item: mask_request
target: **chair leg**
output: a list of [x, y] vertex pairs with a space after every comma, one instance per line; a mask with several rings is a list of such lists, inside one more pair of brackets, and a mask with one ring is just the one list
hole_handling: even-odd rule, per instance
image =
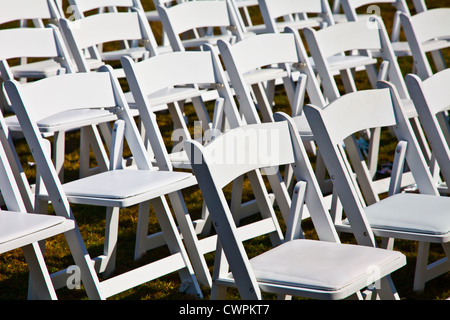
[[[213, 273], [213, 278], [215, 279], [220, 278], [223, 274], [228, 273], [229, 267], [228, 263], [221, 245], [219, 240], [217, 243], [215, 257]], [[214, 280], [211, 287], [210, 300], [225, 300], [227, 292], [227, 287], [222, 285], [217, 284]]]
[[29, 299], [57, 300], [56, 293], [46, 266], [42, 252], [38, 243], [33, 243], [22, 248], [29, 270], [30, 274], [30, 282]]
[[114, 272], [115, 268], [116, 257], [118, 236], [119, 214], [119, 207], [108, 207], [106, 217], [106, 225], [105, 236], [104, 249], [103, 253], [106, 257], [107, 261], [104, 271], [104, 275], [108, 276]]
[[380, 280], [379, 288], [377, 290], [378, 295], [379, 295], [382, 300], [400, 300], [400, 298], [392, 280], [391, 275], [384, 277]]
[[135, 249], [134, 259], [136, 260], [142, 257], [145, 252], [147, 251], [145, 242], [146, 243], [148, 232], [148, 228], [150, 209], [150, 202], [149, 201], [139, 204], [138, 222], [137, 225]]
[[415, 273], [413, 289], [415, 291], [423, 291], [425, 286], [425, 274], [427, 269], [429, 252], [430, 243], [426, 242], [419, 242], [418, 246], [416, 266]]
[[65, 237], [68, 244], [76, 265], [80, 268], [81, 279], [89, 299], [96, 300], [105, 299], [101, 292], [100, 287], [100, 282], [95, 270], [94, 265], [94, 261], [90, 257], [88, 252], [84, 244], [84, 242], [80, 232], [78, 228], [65, 232]]
[[65, 141], [65, 133], [64, 131], [54, 132], [53, 151], [53, 159], [58, 176], [61, 182], [65, 181], [64, 180], [64, 169]]
[[199, 282], [204, 286], [211, 287], [212, 283], [211, 276], [206, 261], [200, 248], [199, 240], [196, 235], [197, 233], [194, 228], [193, 223], [182, 197], [181, 191], [169, 194], [170, 201], [172, 205], [183, 239], [197, 277]]
[[168, 247], [171, 254], [180, 253], [185, 263], [185, 267], [179, 270], [179, 274], [182, 282], [182, 286], [188, 294], [193, 294], [199, 297], [202, 297], [202, 293], [196, 278], [190, 261], [174, 220], [170, 211], [168, 203], [164, 197], [161, 197], [152, 201], [155, 211], [155, 213], [162, 231]]

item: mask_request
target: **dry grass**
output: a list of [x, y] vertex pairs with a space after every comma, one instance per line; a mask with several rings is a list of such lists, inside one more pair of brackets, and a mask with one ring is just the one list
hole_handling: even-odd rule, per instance
[[[450, 296], [450, 274], [448, 273], [428, 283], [424, 293], [413, 293], [412, 289], [417, 243], [406, 241], [397, 241], [395, 248], [406, 254], [408, 261], [407, 265], [393, 274], [393, 279], [401, 298], [409, 300], [437, 300], [444, 299]], [[28, 276], [27, 266], [19, 249], [0, 256], [0, 300], [19, 300], [26, 299]], [[133, 261], [134, 240], [137, 223], [137, 207], [122, 210], [120, 218], [119, 243], [117, 258], [117, 272], [121, 272], [155, 258], [165, 253], [167, 249], [163, 248], [150, 252], [140, 261]], [[77, 205], [72, 208], [89, 252], [93, 257], [102, 253], [104, 234], [105, 216], [103, 208], [96, 208]], [[187, 299], [193, 298], [178, 292], [179, 284], [178, 276], [174, 274], [159, 279], [127, 291], [111, 298], [126, 300]], [[47, 242], [46, 251], [47, 264], [51, 273], [73, 264], [71, 256], [63, 237], [59, 236]], [[67, 181], [76, 177], [79, 166], [78, 159], [78, 148], [79, 134], [75, 132], [69, 134], [66, 153], [65, 173]], [[194, 218], [200, 215], [201, 211], [202, 196], [198, 188], [194, 187], [184, 191], [185, 199], [190, 213]], [[30, 165], [31, 159], [26, 143], [22, 140], [16, 140], [16, 146], [25, 171], [32, 183], [35, 174], [34, 167]], [[62, 289], [57, 292], [60, 299], [87, 299], [85, 292], [81, 290], [74, 290]], [[262, 237], [252, 241], [248, 245], [248, 251], [252, 254], [256, 254], [270, 245], [266, 238]], [[382, 154], [387, 155], [391, 153], [393, 149], [392, 140], [387, 132], [383, 135], [382, 146]], [[158, 118], [162, 131], [166, 132], [165, 128], [171, 126], [168, 114], [161, 114]], [[392, 11], [389, 6], [382, 6], [382, 13], [388, 28], [392, 15]], [[442, 6], [446, 5], [446, 0], [427, 0], [429, 8]], [[411, 69], [411, 61], [407, 59], [400, 59], [401, 69], [406, 73]], [[432, 246], [432, 259], [443, 257], [443, 251], [437, 246]], [[310, 221], [305, 221], [304, 229], [308, 237], [315, 237]], [[284, 110], [288, 108], [286, 99], [278, 98], [276, 104], [278, 109]], [[157, 222], [153, 215], [149, 228], [150, 232], [158, 231]], [[146, 10], [153, 8], [152, 0], [141, 0]], [[212, 270], [214, 254], [207, 254], [207, 261]], [[343, 235], [343, 241], [353, 242], [353, 238]], [[235, 291], [230, 293], [230, 298], [235, 300], [238, 296]], [[202, 288], [206, 299], [210, 291], [206, 288]], [[388, 162], [393, 160], [390, 156], [386, 156], [382, 161]], [[160, 30], [158, 24], [153, 24], [154, 30]], [[166, 142], [170, 145], [170, 136], [166, 135]], [[193, 116], [187, 107], [187, 117]], [[364, 85], [361, 78], [359, 85]], [[446, 53], [447, 61], [450, 56]], [[156, 32], [157, 37], [161, 35]]]

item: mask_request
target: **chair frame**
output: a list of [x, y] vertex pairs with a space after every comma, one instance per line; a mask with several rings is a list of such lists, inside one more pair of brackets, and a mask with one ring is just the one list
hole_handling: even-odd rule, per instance
[[[194, 1], [184, 2], [168, 8], [162, 5], [156, 7], [160, 16], [163, 28], [166, 32], [170, 43], [174, 51], [183, 51], [187, 48], [194, 48], [201, 49], [202, 45], [207, 44], [215, 44], [218, 39], [225, 39], [232, 42], [239, 41], [245, 37], [245, 30], [243, 30], [235, 9], [229, 0], [222, 1]], [[180, 37], [187, 32], [192, 31], [200, 28], [202, 33], [194, 34], [193, 38], [184, 40]], [[212, 27], [216, 27], [221, 29], [221, 34], [215, 35]], [[187, 16], [181, 20], [176, 20], [180, 14]], [[216, 11], [216, 15], [211, 13]]]
[[[258, 281], [245, 252], [242, 236], [235, 224], [235, 217], [229, 207], [222, 188], [233, 180], [246, 172], [250, 173], [256, 169], [288, 164], [294, 162], [296, 176], [299, 180], [296, 189], [298, 196], [294, 197], [292, 214], [289, 221], [286, 241], [277, 248], [300, 240], [292, 240], [297, 236], [301, 236], [301, 229], [302, 209], [305, 202], [308, 207], [320, 239], [339, 244], [338, 237], [328, 214], [323, 205], [322, 199], [304, 148], [294, 124], [288, 121], [284, 121], [249, 125], [234, 129], [218, 137], [206, 146], [201, 146], [197, 141], [185, 141], [186, 149], [192, 148], [189, 154], [192, 166], [211, 214], [213, 223], [219, 238], [214, 269], [214, 279], [211, 298], [225, 299], [226, 288], [230, 286], [237, 287], [242, 299], [261, 299], [261, 291], [273, 292], [282, 295], [297, 295], [315, 298], [339, 299], [351, 295], [366, 285], [360, 282], [349, 290], [325, 291], [272, 283], [268, 280], [264, 281]], [[257, 139], [263, 139], [267, 154], [261, 155], [259, 148], [261, 141]], [[246, 143], [252, 143], [252, 153], [248, 152]], [[219, 157], [225, 156], [224, 149], [227, 145], [227, 159]], [[238, 162], [234, 157], [238, 154], [243, 156]], [[280, 115], [282, 120], [288, 120], [288, 115]], [[281, 143], [292, 147], [280, 149]], [[383, 277], [387, 274], [383, 270], [379, 276]], [[268, 203], [268, 194], [262, 195]], [[308, 192], [304, 193], [304, 187], [308, 185]], [[229, 267], [234, 275], [230, 278]], [[390, 277], [382, 278], [389, 282]], [[276, 155], [272, 156], [275, 151]]]
[[[101, 107], [112, 107], [120, 120], [115, 124], [110, 163], [110, 170], [121, 170], [125, 174], [125, 169], [120, 169], [122, 165], [120, 150], [123, 144], [120, 132], [124, 135], [133, 154], [138, 169], [147, 172], [159, 172], [153, 170], [131, 114], [118, 81], [114, 76], [111, 66], [104, 66], [98, 72], [79, 73], [44, 79], [32, 86], [21, 87], [16, 81], [6, 81], [5, 86], [14, 106], [28, 143], [33, 151], [33, 156], [43, 180], [47, 196], [43, 196], [51, 201], [57, 215], [74, 219], [69, 203], [80, 203], [107, 207], [107, 220], [104, 255], [91, 260], [78, 229], [74, 240], [78, 250], [83, 253], [85, 263], [80, 265], [82, 278], [89, 299], [103, 299], [171, 272], [178, 271], [186, 291], [202, 297], [202, 295], [179, 234], [164, 195], [195, 184], [194, 176], [155, 190], [150, 190], [124, 199], [119, 197], [91, 197], [64, 192], [72, 182], [62, 185], [56, 175], [55, 170], [47, 154], [45, 144], [34, 121], [35, 115], [26, 106], [27, 100], [21, 100], [25, 95], [42, 94], [42, 87], [49, 86], [60, 88], [52, 102], [46, 101], [47, 112], [55, 112], [56, 104], [64, 98], [71, 85], [85, 91], [85, 95], [81, 95], [70, 103], [59, 106], [66, 108]], [[96, 272], [113, 272], [118, 230], [119, 208], [140, 204], [140, 210], [149, 210], [150, 200], [153, 205], [170, 251], [170, 255], [157, 261], [100, 282]], [[89, 94], [91, 99], [86, 101]]]
[[[413, 131], [402, 106], [401, 100], [394, 85], [385, 81], [379, 81], [378, 89], [366, 90], [348, 94], [337, 100], [324, 109], [308, 105], [304, 109], [308, 119], [312, 124], [318, 146], [337, 191], [350, 224], [342, 223], [342, 216], [333, 217], [338, 230], [352, 232], [358, 244], [365, 245], [375, 245], [375, 239], [366, 231], [371, 229], [374, 235], [388, 239], [383, 243], [384, 247], [392, 249], [394, 238], [419, 241], [418, 255], [414, 280], [414, 291], [424, 290], [425, 282], [449, 270], [448, 258], [444, 258], [432, 264], [428, 265], [429, 244], [433, 242], [442, 244], [447, 256], [450, 256], [450, 232], [444, 233], [432, 233], [415, 229], [410, 231], [393, 227], [384, 227], [370, 226], [366, 213], [371, 207], [370, 203], [364, 208], [364, 201], [355, 181], [341, 145], [343, 138], [345, 145], [353, 139], [352, 134], [364, 128], [385, 126], [392, 127], [399, 141], [394, 162], [393, 174], [391, 179], [388, 198], [372, 205], [375, 206], [397, 196], [401, 188], [401, 177], [406, 160], [421, 194], [431, 196], [440, 197]], [[352, 118], [342, 119], [336, 124], [336, 114], [341, 114], [349, 111], [354, 113]], [[371, 112], [358, 110], [362, 101]], [[445, 221], [446, 217], [443, 213], [441, 218]]]
[[[179, 51], [156, 56], [137, 63], [128, 57], [122, 57], [122, 65], [124, 69], [139, 112], [144, 130], [157, 166], [162, 170], [170, 170], [174, 168], [192, 169], [182, 142], [192, 138], [184, 121], [180, 105], [186, 99], [192, 103], [197, 111], [203, 132], [202, 140], [207, 141], [228, 128], [240, 127], [243, 123], [235, 105], [234, 98], [218, 57], [213, 53], [214, 49], [207, 45], [203, 51]], [[185, 209], [175, 211], [180, 227], [184, 236], [184, 240], [198, 278], [203, 285], [212, 287], [212, 278], [207, 266], [204, 255], [215, 250], [216, 236], [210, 234], [211, 227], [209, 213], [204, 204], [201, 219], [193, 221], [187, 213], [183, 203], [178, 202], [178, 206]], [[174, 131], [174, 141], [183, 141], [175, 146], [170, 154], [164, 142], [157, 122], [155, 113], [159, 104], [168, 104], [174, 122], [179, 125]], [[204, 100], [215, 100], [215, 107], [212, 121], [210, 121], [204, 105]], [[151, 243], [150, 239], [136, 251], [138, 256], [145, 252]], [[252, 185], [261, 188], [259, 179], [254, 179]], [[194, 138], [199, 140], [198, 129], [194, 128]], [[147, 238], [147, 230], [145, 229], [140, 239]], [[248, 206], [242, 211], [249, 212], [253, 206]], [[206, 236], [199, 240], [198, 235]], [[144, 222], [147, 217], [140, 217]], [[162, 76], [154, 77], [155, 73]]]
[[[409, 16], [404, 14], [400, 14], [400, 18], [403, 29], [411, 50], [411, 53], [414, 59], [415, 72], [421, 79], [425, 79], [433, 74], [433, 69], [427, 57], [427, 52], [431, 52], [432, 58], [434, 62], [436, 70], [439, 71], [446, 69], [446, 65], [442, 54], [439, 50], [450, 46], [450, 40], [447, 39], [450, 35], [450, 28], [448, 16], [450, 16], [450, 8], [437, 8], [421, 12], [413, 16]], [[424, 26], [427, 28], [420, 28]]]
[[450, 141], [450, 129], [446, 112], [450, 110], [447, 101], [448, 101], [446, 87], [449, 80], [449, 72], [447, 69], [437, 73], [422, 81], [417, 74], [408, 74], [405, 79], [408, 89], [416, 107], [419, 117], [432, 148], [433, 155], [436, 160], [438, 165], [436, 169], [432, 171], [437, 182], [440, 183], [439, 174], [439, 170], [446, 185], [439, 185], [440, 192], [449, 194], [448, 185], [450, 178], [450, 151], [449, 147]]
[[[344, 84], [344, 88], [347, 93], [358, 91], [353, 76], [354, 69], [360, 66], [360, 57], [366, 57], [363, 62], [372, 88], [376, 88], [378, 80], [390, 80], [397, 88], [399, 95], [407, 108], [407, 114], [409, 118], [421, 145], [422, 150], [427, 157], [427, 161], [430, 161], [430, 150], [419, 121], [417, 113], [408, 93], [405, 82], [384, 25], [381, 19], [374, 17], [374, 21], [378, 24], [378, 28], [368, 29], [365, 21], [360, 21], [340, 23], [318, 31], [311, 28], [304, 28], [305, 38], [316, 66], [315, 68], [320, 78], [325, 98], [331, 102], [336, 100], [341, 95], [334, 77], [336, 72], [340, 73]], [[368, 155], [369, 159], [368, 166], [361, 165], [363, 159], [356, 144], [352, 146], [350, 142], [347, 147], [355, 150], [352, 154], [352, 164], [357, 169], [358, 180], [363, 186], [363, 193], [369, 203], [376, 203], [379, 199], [379, 194], [388, 191], [388, 182], [384, 179], [372, 181], [377, 169], [377, 160], [379, 148], [379, 140], [380, 128], [374, 128], [367, 134], [370, 138]], [[353, 35], [343, 39], [335, 47], [330, 47], [331, 39], [341, 33]], [[350, 60], [346, 63], [347, 57], [341, 56], [345, 51], [355, 51], [358, 50], [360, 55], [356, 55], [355, 61]], [[376, 50], [380, 50], [377, 54], [382, 60], [378, 73], [374, 64], [377, 60], [372, 53]], [[333, 68], [329, 61], [330, 57], [336, 59], [342, 59], [341, 65], [336, 64], [337, 69]], [[411, 177], [406, 177], [401, 181], [405, 186], [412, 183]]]
[[[5, 150], [10, 150], [8, 144], [5, 149], [2, 142], [0, 145], [0, 190], [2, 194], [8, 211], [2, 210], [0, 217], [2, 228], [1, 234], [2, 238], [0, 245], [0, 253], [4, 253], [21, 247], [30, 272], [30, 279], [28, 299], [58, 299], [49, 274], [39, 242], [59, 234], [66, 233], [71, 233], [75, 227], [74, 221], [60, 217], [31, 214], [26, 203], [32, 202], [28, 194], [22, 194], [19, 186], [25, 186], [29, 187], [26, 180], [19, 178], [20, 183], [16, 182], [16, 176], [14, 171], [10, 165], [10, 158]], [[3, 232], [8, 232], [9, 236], [7, 239]], [[13, 166], [17, 163], [12, 158]], [[75, 256], [76, 261], [79, 259]]]

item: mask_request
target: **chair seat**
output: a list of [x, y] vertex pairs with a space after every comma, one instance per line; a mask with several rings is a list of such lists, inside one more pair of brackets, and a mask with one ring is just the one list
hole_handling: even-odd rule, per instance
[[[168, 109], [167, 108], [167, 104], [176, 101], [184, 101], [189, 102], [192, 98], [202, 96], [207, 90], [200, 90], [195, 88], [187, 87], [177, 87], [175, 88], [165, 88], [155, 92], [147, 96], [148, 102], [151, 106], [154, 112]], [[130, 107], [134, 108], [136, 107], [136, 103], [133, 96], [131, 92], [127, 92], [125, 95]]]
[[280, 32], [284, 32], [285, 28], [288, 27], [292, 28], [294, 30], [298, 30], [309, 27], [313, 27], [312, 28], [321, 26], [320, 25], [321, 19], [317, 19], [313, 17], [314, 18], [309, 18], [304, 20], [286, 21], [281, 21], [276, 23], [277, 28]]
[[[431, 236], [438, 236], [444, 239], [446, 238], [450, 239], [450, 217], [449, 213], [450, 203], [450, 198], [430, 195], [400, 193], [386, 198], [366, 208], [365, 212], [370, 225], [376, 234], [381, 230], [385, 230], [393, 232], [420, 234]], [[347, 226], [350, 224], [347, 218], [342, 223]], [[435, 210], [428, 210], [432, 208]]]
[[402, 194], [391, 196], [370, 206], [365, 209], [368, 221], [373, 228], [376, 228], [434, 235], [443, 235], [450, 234], [450, 217], [449, 213], [450, 203], [450, 198], [437, 196], [417, 194]]
[[8, 250], [38, 241], [69, 230], [74, 228], [74, 221], [57, 216], [36, 214], [23, 213], [7, 211], [0, 211], [0, 253], [6, 252]]
[[357, 68], [362, 66], [369, 65], [376, 63], [377, 61], [376, 59], [362, 55], [349, 55], [345, 56], [335, 55], [328, 58], [328, 62], [332, 71], [351, 68]]
[[411, 56], [411, 52], [410, 47], [407, 41], [398, 41], [396, 42], [392, 42], [392, 47], [394, 52], [396, 56]]
[[61, 71], [64, 73], [64, 69], [62, 69], [59, 63], [52, 59], [35, 62], [23, 64], [11, 67], [11, 70], [16, 78], [22, 78], [20, 77], [37, 79], [55, 76]]
[[314, 140], [314, 136], [307, 120], [306, 116], [303, 114], [299, 116], [297, 116], [292, 118], [300, 135], [302, 139], [307, 141]]
[[425, 52], [430, 52], [432, 51], [441, 49], [446, 48], [450, 46], [450, 39], [446, 38], [442, 38], [444, 39], [439, 39], [427, 41], [422, 44], [423, 47]]
[[182, 43], [185, 48], [200, 47], [205, 44], [210, 44], [215, 45], [219, 39], [220, 39], [226, 42], [233, 42], [236, 37], [235, 36], [231, 36], [224, 34], [226, 35], [221, 35], [205, 36], [203, 37], [190, 39], [182, 40]]
[[70, 202], [75, 203], [83, 204], [104, 205], [108, 203], [118, 206], [124, 207], [161, 196], [197, 184], [196, 179], [191, 173], [153, 170], [146, 170], [125, 169], [104, 172], [63, 184], [63, 188]]
[[[73, 110], [62, 112], [57, 114], [40, 120], [37, 124], [41, 132], [46, 133], [54, 132], [63, 130], [66, 131], [88, 125], [93, 125], [105, 122], [117, 120], [117, 116], [109, 111], [108, 110], [94, 109], [81, 109], [79, 110]], [[10, 116], [5, 118], [6, 123], [10, 130], [18, 132], [22, 131], [18, 120], [16, 116]]]
[[418, 114], [414, 104], [412, 100], [410, 99], [403, 99], [401, 100], [402, 102], [403, 109], [405, 113], [405, 115], [409, 118], [413, 118], [418, 117]]
[[406, 264], [405, 256], [399, 252], [364, 246], [341, 244], [323, 241], [309, 240], [294, 240], [285, 243], [250, 260], [256, 279], [260, 282], [277, 284], [309, 290], [318, 290], [330, 292], [337, 291], [344, 291], [348, 288], [358, 286], [362, 288], [368, 285], [367, 278], [373, 268], [377, 268], [377, 275], [383, 276]]
[[[345, 56], [332, 56], [328, 58], [328, 62], [330, 66], [331, 71], [335, 76], [339, 71], [343, 69], [354, 68], [358, 71], [363, 70], [365, 65], [375, 64], [378, 61], [375, 59], [370, 57], [359, 55], [354, 55], [350, 56], [349, 55]], [[313, 57], [308, 57], [309, 61], [313, 69], [316, 69], [316, 67]]]
[[109, 61], [120, 60], [121, 57], [125, 55], [128, 56], [133, 59], [142, 59], [145, 55], [149, 53], [147, 49], [144, 47], [134, 47], [132, 48], [125, 49], [110, 51], [102, 52], [101, 55], [103, 61]]
[[263, 68], [265, 69], [260, 69], [249, 72], [245, 74], [244, 75], [245, 82], [250, 85], [253, 84], [285, 77], [288, 73], [286, 71], [280, 68]]

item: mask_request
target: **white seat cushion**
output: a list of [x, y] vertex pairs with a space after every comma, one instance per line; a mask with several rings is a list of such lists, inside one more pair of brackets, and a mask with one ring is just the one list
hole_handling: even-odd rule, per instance
[[257, 280], [263, 282], [318, 290], [337, 291], [352, 285], [357, 282], [368, 278], [370, 271], [375, 267], [379, 268], [380, 275], [387, 274], [406, 264], [405, 256], [400, 252], [356, 245], [346, 245], [322, 241], [310, 240], [294, 240], [285, 243], [250, 260]]
[[49, 215], [33, 214], [15, 212], [5, 211], [0, 211], [0, 244], [15, 240], [30, 234], [38, 232], [52, 227], [59, 224], [63, 223], [67, 220], [62, 217]]
[[[117, 119], [116, 115], [107, 110], [101, 109], [81, 109], [77, 110], [72, 110], [61, 112], [47, 118], [39, 120], [37, 124], [41, 132], [53, 132], [63, 130], [69, 130], [88, 125], [93, 125], [104, 122], [113, 121]], [[13, 115], [5, 118], [7, 124], [9, 129], [18, 132], [22, 131], [17, 117]]]
[[366, 208], [365, 212], [370, 225], [374, 228], [393, 230], [398, 230], [408, 232], [413, 232], [436, 235], [442, 235], [450, 232], [450, 216], [449, 212], [450, 204], [450, 198], [437, 196], [417, 194], [402, 194], [391, 196], [376, 203]]
[[184, 180], [192, 178], [193, 174], [184, 172], [159, 171], [143, 170], [120, 170], [108, 171], [63, 184], [63, 188], [68, 197], [74, 196], [115, 199], [124, 199], [152, 191], [156, 191], [170, 185], [175, 184]]
[[51, 59], [30, 63], [23, 64], [11, 67], [11, 71], [13, 72], [14, 76], [18, 78], [22, 77], [31, 78], [43, 78], [47, 77], [56, 76], [58, 72], [62, 70], [61, 65], [52, 59]]
[[305, 140], [312, 140], [315, 138], [314, 137], [309, 124], [306, 117], [303, 112], [303, 114], [299, 116], [297, 116], [292, 118], [302, 139]]

